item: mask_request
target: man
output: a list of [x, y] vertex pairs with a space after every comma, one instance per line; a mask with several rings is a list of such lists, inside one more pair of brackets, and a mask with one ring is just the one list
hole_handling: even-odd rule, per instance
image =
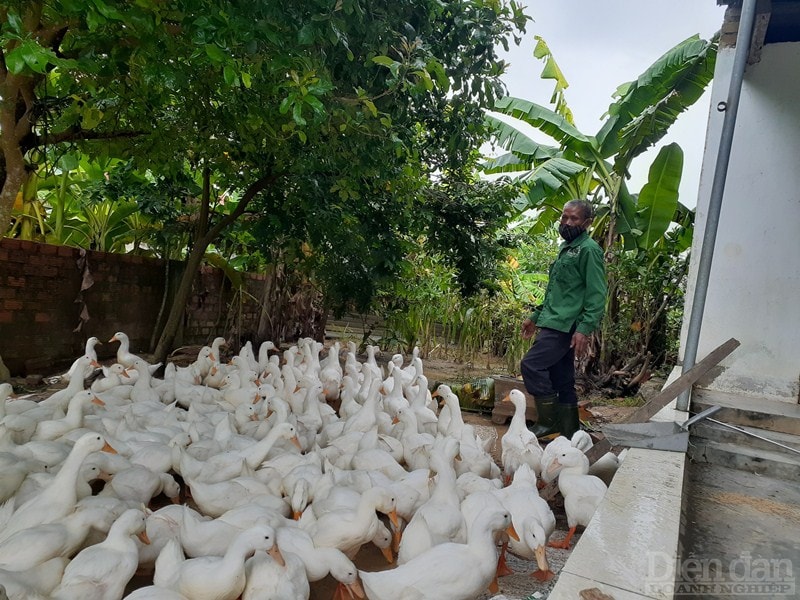
[[549, 280], [543, 301], [522, 324], [522, 337], [529, 340], [536, 332], [535, 341], [521, 362], [521, 372], [526, 389], [534, 398], [538, 415], [537, 421], [532, 430], [539, 438], [557, 432], [569, 437], [580, 428], [576, 393], [574, 361], [576, 356], [580, 358], [588, 351], [589, 335], [598, 328], [604, 312], [607, 290], [603, 251], [586, 231], [593, 219], [593, 207], [588, 201], [572, 200], [565, 204], [560, 221], [559, 232], [564, 241], [560, 246], [558, 256], [549, 271]]

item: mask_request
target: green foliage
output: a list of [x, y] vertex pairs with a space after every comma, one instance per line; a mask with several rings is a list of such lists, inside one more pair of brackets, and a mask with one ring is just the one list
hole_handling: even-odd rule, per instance
[[441, 251], [434, 249], [427, 239], [421, 238], [404, 271], [391, 288], [381, 294], [378, 311], [385, 319], [389, 333], [379, 342], [382, 348], [409, 353], [418, 344], [424, 355], [444, 356], [461, 361], [474, 361], [486, 353], [503, 357], [507, 370], [513, 373], [517, 371], [521, 359], [531, 343], [521, 338], [520, 329], [522, 320], [543, 297], [547, 276], [529, 273], [538, 269], [546, 271], [557, 250], [552, 230], [543, 236], [529, 237], [523, 226], [508, 234], [514, 247], [507, 260], [496, 265], [496, 279], [493, 286], [467, 296], [459, 291], [457, 267]]
[[648, 181], [643, 187], [636, 203], [635, 231], [639, 234], [635, 237], [638, 247], [645, 249], [653, 247], [664, 235], [677, 212], [678, 204], [678, 189], [681, 177], [683, 164], [683, 152], [677, 144], [673, 143], [662, 148], [650, 168]]
[[[419, 233], [455, 250], [447, 259], [457, 266], [460, 286], [473, 290], [495, 279], [492, 264], [504, 242], [497, 234], [507, 217], [501, 194], [473, 185], [471, 169], [476, 150], [487, 134], [482, 111], [503, 94], [500, 78], [505, 66], [495, 50], [523, 32], [528, 20], [514, 0], [461, 0], [444, 4], [434, 0], [397, 0], [365, 6], [357, 2], [334, 3], [311, 0], [283, 4], [222, 0], [164, 3], [110, 1], [96, 2], [13, 0], [1, 9], [0, 52], [11, 59], [19, 79], [2, 79], [5, 116], [16, 118], [36, 103], [36, 120], [16, 123], [21, 134], [12, 152], [4, 150], [3, 189], [0, 193], [0, 225], [4, 222], [20, 169], [40, 164], [64, 185], [52, 187], [53, 232], [76, 243], [112, 248], [107, 232], [118, 232], [118, 245], [167, 254], [187, 252], [187, 279], [208, 249], [231, 267], [288, 269], [323, 290], [330, 307], [364, 306], [402, 270], [410, 240]], [[93, 184], [85, 186], [75, 167], [55, 167], [54, 153], [75, 150]], [[443, 174], [444, 183], [433, 192], [428, 182], [433, 173]], [[174, 325], [181, 298], [167, 320]], [[90, 165], [102, 165], [101, 176]]]
[[648, 364], [649, 368], [676, 363], [686, 279], [688, 268], [688, 255], [665, 252], [651, 253], [648, 261], [642, 259], [646, 256], [622, 251], [608, 267], [609, 278], [614, 288], [610, 290], [616, 310], [614, 319], [607, 319], [603, 333], [605, 363], [620, 368], [640, 354], [642, 361], [649, 353]]
[[496, 290], [499, 276], [498, 268], [514, 245], [507, 226], [511, 214], [510, 203], [518, 192], [518, 187], [500, 182], [492, 183], [480, 181], [455, 181], [451, 179], [424, 190], [425, 213], [420, 213], [424, 221], [420, 227], [425, 233], [428, 247], [440, 253], [455, 270], [457, 277], [455, 283], [464, 295], [471, 296], [483, 289]]
[[[636, 229], [626, 204], [631, 197], [626, 184], [631, 162], [645, 150], [662, 139], [680, 113], [697, 101], [712, 77], [716, 54], [716, 40], [704, 41], [694, 36], [670, 49], [635, 81], [620, 87], [620, 98], [610, 106], [607, 120], [595, 136], [584, 135], [572, 124], [563, 94], [563, 84], [557, 80], [558, 102], [557, 111], [524, 99], [505, 97], [495, 105], [495, 111], [517, 120], [522, 124], [508, 123], [489, 113], [486, 121], [494, 127], [497, 143], [507, 151], [505, 155], [486, 161], [486, 173], [511, 173], [526, 185], [516, 206], [519, 210], [552, 208], [559, 210], [568, 199], [586, 198], [609, 208], [604, 213], [607, 218], [595, 222], [596, 237], [601, 238], [611, 229], [612, 235], [623, 234], [627, 249], [639, 245], [633, 238], [644, 235], [648, 238], [659, 236]], [[658, 158], [669, 162], [660, 166], [663, 175], [669, 175], [672, 185], [680, 175], [680, 165], [672, 149], [669, 155]], [[526, 133], [522, 123], [541, 132], [556, 143], [549, 145], [535, 140]], [[540, 217], [549, 223], [553, 215], [544, 210]], [[543, 58], [553, 59], [548, 53], [540, 53]], [[659, 183], [666, 190], [664, 180]]]

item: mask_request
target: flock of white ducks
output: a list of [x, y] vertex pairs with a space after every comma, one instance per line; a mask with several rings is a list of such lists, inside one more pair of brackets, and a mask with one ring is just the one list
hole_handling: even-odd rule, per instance
[[[571, 530], [561, 546], [567, 547], [577, 525], [586, 525], [605, 491], [605, 483], [590, 474], [581, 439], [555, 441], [542, 449], [524, 425], [525, 397], [518, 391], [509, 395], [517, 410], [502, 441], [502, 470], [492, 458], [487, 445], [463, 419], [457, 397], [446, 384], [431, 393], [417, 352], [405, 368], [402, 355], [394, 355], [387, 371], [376, 362], [377, 346], [367, 346], [367, 358], [361, 363], [351, 343], [342, 362], [337, 342], [323, 359], [321, 344], [305, 338], [281, 353], [268, 341], [255, 353], [249, 342], [226, 364], [219, 360], [223, 337], [203, 348], [187, 368], [168, 363], [163, 379], [154, 377], [157, 368], [131, 352], [128, 336], [118, 331], [109, 341], [119, 343], [115, 362], [85, 390], [85, 379], [99, 372], [94, 337], [64, 377], [68, 386], [39, 401], [13, 397], [11, 385], [0, 384], [0, 578], [0, 598], [35, 600], [302, 600], [310, 597], [310, 584], [330, 575], [338, 582], [335, 598], [381, 600], [467, 600], [497, 587], [497, 576], [507, 572], [499, 548], [537, 562], [536, 579], [551, 579], [545, 548], [555, 527], [554, 513], [537, 492], [543, 481], [558, 480]], [[353, 561], [361, 548], [374, 544], [394, 567], [374, 572], [358, 571]], [[141, 586], [125, 595], [136, 573]]]

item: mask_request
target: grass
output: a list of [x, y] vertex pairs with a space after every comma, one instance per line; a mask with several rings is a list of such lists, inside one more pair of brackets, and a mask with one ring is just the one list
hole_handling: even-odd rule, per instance
[[619, 407], [639, 407], [644, 405], [646, 401], [643, 397], [639, 395], [634, 396], [611, 398], [592, 398], [592, 403], [596, 405]]

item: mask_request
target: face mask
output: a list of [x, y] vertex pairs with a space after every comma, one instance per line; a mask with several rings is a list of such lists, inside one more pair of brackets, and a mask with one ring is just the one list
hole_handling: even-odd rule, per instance
[[574, 225], [560, 224], [559, 227], [559, 233], [563, 239], [567, 242], [571, 242], [579, 236], [586, 230], [582, 227]]

